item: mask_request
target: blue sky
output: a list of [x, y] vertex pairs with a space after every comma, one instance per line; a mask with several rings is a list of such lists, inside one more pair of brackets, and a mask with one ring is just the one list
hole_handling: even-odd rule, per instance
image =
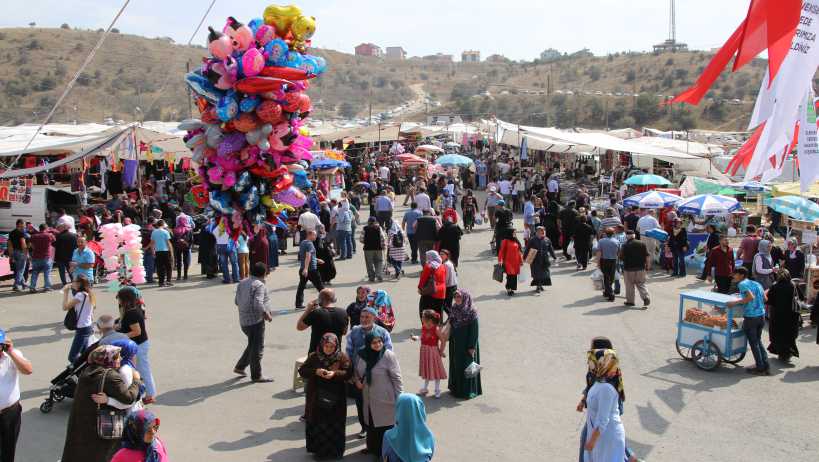
[[[533, 59], [545, 48], [573, 51], [586, 47], [597, 53], [650, 50], [651, 45], [665, 39], [668, 31], [668, 0], [461, 0], [310, 0], [296, 3], [305, 13], [316, 17], [318, 26], [313, 45], [351, 53], [358, 43], [371, 42], [384, 46], [403, 46], [412, 57], [440, 52], [458, 55], [465, 49], [479, 49], [483, 57], [496, 53], [515, 59]], [[98, 29], [107, 25], [125, 0], [7, 0], [0, 16], [0, 27], [20, 27], [34, 21], [38, 26], [57, 27], [64, 22], [75, 27]], [[154, 37], [169, 36], [179, 43], [186, 43], [211, 0], [132, 0], [117, 25], [122, 32]], [[750, 0], [682, 0], [677, 3], [677, 37], [693, 48], [708, 49], [721, 45], [745, 15]], [[227, 16], [232, 15], [244, 22], [261, 15], [268, 3], [248, 0], [218, 0], [204, 24], [221, 28]], [[206, 33], [200, 32], [194, 41], [204, 45]]]

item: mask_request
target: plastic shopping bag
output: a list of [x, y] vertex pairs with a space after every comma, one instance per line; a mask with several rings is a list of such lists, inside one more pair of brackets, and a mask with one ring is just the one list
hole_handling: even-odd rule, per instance
[[574, 242], [572, 242], [574, 241], [570, 242], [567, 248], [566, 253], [571, 257], [575, 257]]

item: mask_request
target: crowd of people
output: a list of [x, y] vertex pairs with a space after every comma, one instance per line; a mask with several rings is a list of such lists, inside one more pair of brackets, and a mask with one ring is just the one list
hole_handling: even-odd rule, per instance
[[[13, 290], [36, 290], [40, 273], [44, 275], [44, 290], [51, 290], [51, 268], [56, 265], [62, 284], [66, 328], [74, 332], [67, 359], [78, 376], [62, 461], [168, 461], [165, 445], [157, 435], [160, 420], [145, 408], [156, 400], [157, 389], [149, 362], [148, 310], [138, 288], [126, 281], [117, 294], [119, 317], [95, 316], [99, 255], [93, 248], [98, 227], [106, 223], [141, 224], [147, 283], [165, 287], [188, 278], [192, 251], [196, 247], [202, 275], [236, 285], [234, 302], [247, 343], [232, 371], [257, 383], [273, 382], [262, 371], [265, 325], [275, 319], [266, 282], [293, 241], [298, 282], [294, 305], [299, 314], [296, 331], [311, 330], [306, 355], [297, 371], [305, 384], [305, 449], [319, 458], [341, 458], [345, 454], [348, 399], [354, 401], [366, 452], [379, 460], [409, 462], [432, 460], [436, 441], [426, 423], [424, 397], [442, 398], [442, 381], [454, 399], [474, 399], [482, 394], [478, 313], [469, 290], [460, 284], [461, 239], [485, 222], [493, 232], [489, 245], [497, 259], [493, 276], [514, 297], [527, 270], [533, 295], [539, 295], [554, 283], [551, 268], [559, 262], [581, 272], [596, 264], [604, 300], [612, 303], [624, 287], [625, 306], [635, 306], [638, 292], [645, 310], [652, 302], [645, 282], [654, 265], [676, 277], [685, 277], [690, 244], [684, 220], [672, 211], [622, 207], [622, 195], [613, 191], [602, 208], [594, 207], [581, 170], [570, 183], [557, 170], [531, 173], [513, 165], [479, 161], [474, 175], [453, 171], [407, 182], [396, 180], [387, 164], [372, 164], [366, 189], [352, 188], [333, 199], [308, 191], [309, 201], [284, 224], [265, 221], [249, 230], [232, 226], [228, 218], [194, 218], [191, 207], [161, 203], [141, 217], [125, 212], [128, 203], [115, 196], [103, 210], [86, 209], [78, 222], [63, 211], [55, 217], [53, 228], [44, 223], [36, 228], [21, 220], [9, 237], [9, 252], [15, 265]], [[717, 292], [740, 294], [732, 304], [744, 307], [743, 325], [755, 362], [747, 371], [761, 376], [771, 373], [766, 351], [786, 360], [799, 355], [796, 339], [801, 318], [791, 307], [798, 288], [792, 281], [805, 275], [805, 256], [794, 239], [780, 250], [768, 230], [749, 226], [736, 255], [727, 236], [709, 224], [704, 266], [697, 278], [714, 281]], [[577, 410], [588, 412], [580, 443], [580, 461], [605, 462], [637, 459], [627, 446], [621, 417], [625, 396], [618, 356], [609, 338], [592, 339], [585, 387]], [[417, 334], [420, 390], [410, 395], [391, 334], [397, 323], [396, 308], [381, 284], [386, 277], [401, 279], [408, 265], [419, 265]], [[0, 330], [0, 383], [14, 383], [16, 388], [0, 393], [0, 431], [3, 461], [12, 460], [20, 421], [18, 373], [31, 374], [31, 365]], [[361, 285], [345, 310], [339, 306], [333, 287], [336, 261], [352, 259], [362, 249], [363, 277], [371, 286]], [[409, 208], [398, 218], [396, 193], [404, 190]], [[762, 347], [762, 332], [767, 320], [771, 345]], [[99, 407], [113, 410], [101, 428]], [[319, 295], [305, 303], [308, 282]], [[363, 198], [369, 204], [369, 217], [362, 221]], [[479, 201], [473, 188], [486, 189], [486, 199]], [[516, 227], [515, 214], [520, 215], [522, 226]]]

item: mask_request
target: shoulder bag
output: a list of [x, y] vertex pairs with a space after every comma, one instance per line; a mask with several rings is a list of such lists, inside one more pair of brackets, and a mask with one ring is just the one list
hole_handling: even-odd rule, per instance
[[430, 268], [429, 276], [423, 287], [421, 288], [420, 293], [422, 295], [431, 296], [436, 293], [435, 288], [434, 273], [435, 271]]
[[503, 282], [503, 280], [505, 272], [504, 265], [500, 263], [498, 263], [494, 265], [493, 274], [493, 279], [497, 282]]
[[[117, 440], [122, 438], [124, 426], [125, 411], [121, 411], [108, 406], [103, 406], [97, 403], [97, 435], [100, 439], [109, 440]], [[110, 369], [105, 370], [101, 383], [99, 393], [103, 393], [105, 380]]]
[[64, 319], [63, 324], [66, 329], [74, 332], [77, 328], [79, 317], [82, 313], [88, 298], [88, 293], [83, 293], [84, 296], [82, 304], [81, 303], [79, 314], [76, 310], [76, 306], [68, 310], [65, 315]]

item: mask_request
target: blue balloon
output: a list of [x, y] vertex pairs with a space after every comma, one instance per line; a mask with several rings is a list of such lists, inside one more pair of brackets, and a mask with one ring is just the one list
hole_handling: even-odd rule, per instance
[[230, 121], [238, 114], [239, 108], [235, 95], [236, 92], [230, 91], [220, 98], [219, 99], [216, 108], [217, 115], [221, 121], [226, 122]]
[[304, 170], [298, 170], [292, 173], [294, 178], [294, 185], [299, 188], [304, 189], [312, 186], [307, 176], [307, 172]]
[[241, 112], [253, 112], [260, 103], [260, 99], [256, 96], [246, 96], [241, 100], [239, 104], [239, 108]]
[[241, 192], [245, 190], [250, 184], [250, 173], [247, 171], [243, 171], [238, 177], [233, 187], [234, 191]]
[[264, 25], [264, 20], [261, 18], [255, 18], [250, 21], [249, 21], [247, 25], [252, 31], [254, 35], [255, 36], [260, 26]]
[[224, 215], [229, 215], [233, 213], [233, 209], [230, 205], [230, 195], [222, 191], [210, 191], [209, 196], [209, 203], [212, 208], [218, 212]]
[[255, 209], [259, 204], [259, 200], [260, 200], [257, 187], [253, 186], [245, 193], [241, 194], [240, 198], [241, 204], [243, 208], [246, 212]]
[[305, 55], [302, 64], [298, 67], [303, 70], [307, 73], [309, 77], [315, 77], [320, 75], [324, 73], [326, 69], [326, 61], [322, 57], [310, 55]]
[[284, 66], [292, 68], [300, 68], [304, 62], [304, 58], [301, 53], [294, 51], [289, 51], [286, 56], [286, 60]]
[[283, 66], [287, 62], [288, 48], [289, 50], [287, 43], [281, 39], [274, 39], [265, 45], [264, 50], [267, 64], [274, 66]]
[[194, 71], [187, 74], [185, 78], [186, 83], [193, 92], [203, 97], [212, 103], [216, 103], [225, 93], [225, 92], [217, 88], [205, 77], [201, 75], [198, 71]]

